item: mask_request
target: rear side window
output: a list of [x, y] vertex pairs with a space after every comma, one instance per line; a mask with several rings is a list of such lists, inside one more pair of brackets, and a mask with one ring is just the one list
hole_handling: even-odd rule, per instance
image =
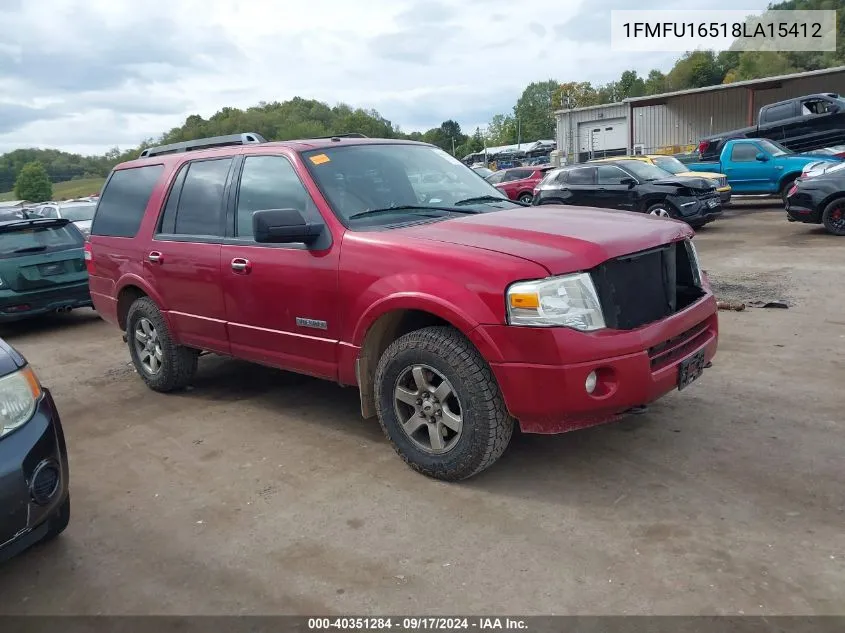
[[97, 235], [119, 237], [134, 237], [137, 233], [153, 190], [164, 170], [163, 165], [151, 165], [136, 168], [114, 171], [100, 198], [92, 226], [91, 235]]
[[36, 227], [23, 225], [19, 227], [10, 227], [0, 230], [0, 258], [18, 257], [42, 253], [46, 253], [83, 247], [84, 241], [81, 233], [71, 225], [62, 226]]
[[771, 122], [788, 119], [794, 116], [794, 102], [788, 102], [790, 103], [772, 106], [765, 111], [764, 116], [764, 122]]
[[168, 234], [218, 237], [222, 236], [223, 218], [223, 197], [228, 174], [234, 159], [227, 158], [192, 162], [179, 173], [167, 201], [161, 225], [161, 232]]
[[577, 168], [569, 171], [567, 180], [568, 184], [581, 185], [595, 184], [596, 178], [596, 168]]

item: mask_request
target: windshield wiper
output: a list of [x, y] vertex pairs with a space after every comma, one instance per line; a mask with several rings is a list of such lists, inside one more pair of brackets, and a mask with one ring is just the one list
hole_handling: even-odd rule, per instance
[[[398, 211], [412, 211], [416, 212], [431, 211], [436, 211], [462, 213], [477, 213], [477, 211], [466, 209], [459, 209], [447, 207], [438, 207], [422, 205], [399, 205], [397, 206], [374, 209], [370, 209], [350, 215], [348, 219], [354, 219], [366, 216], [378, 214], [387, 213]], [[431, 217], [438, 217], [436, 216], [428, 216]]]
[[47, 246], [42, 245], [36, 246], [26, 247], [14, 250], [13, 253], [21, 253], [38, 252], [46, 250]]
[[509, 199], [496, 196], [486, 195], [464, 199], [454, 203], [455, 206], [489, 202], [509, 202], [523, 206], [528, 206], [530, 205], [518, 201], [514, 201]]

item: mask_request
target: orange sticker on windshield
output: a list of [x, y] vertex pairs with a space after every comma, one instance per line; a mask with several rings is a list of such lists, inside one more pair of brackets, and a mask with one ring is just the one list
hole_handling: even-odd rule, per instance
[[324, 154], [321, 154], [310, 157], [311, 162], [316, 165], [324, 164], [325, 163], [330, 162], [330, 158]]

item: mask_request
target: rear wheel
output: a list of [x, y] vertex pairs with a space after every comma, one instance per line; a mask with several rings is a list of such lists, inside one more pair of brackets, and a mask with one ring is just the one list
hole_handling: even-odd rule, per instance
[[182, 389], [190, 384], [197, 369], [199, 351], [178, 345], [174, 342], [163, 316], [153, 301], [146, 296], [136, 300], [130, 307], [127, 317], [127, 340], [131, 357], [136, 370], [149, 388], [161, 392], [168, 392]]
[[840, 198], [829, 203], [825, 208], [822, 215], [822, 222], [826, 230], [833, 235], [841, 236], [845, 236], [845, 198]]
[[529, 204], [531, 203], [533, 199], [533, 195], [529, 193], [522, 193], [518, 198], [519, 201], [524, 203]]
[[375, 396], [379, 420], [386, 435], [399, 455], [415, 470], [433, 478], [449, 481], [466, 479], [488, 468], [502, 455], [512, 436], [514, 421], [507, 411], [502, 395], [490, 368], [475, 347], [459, 332], [450, 327], [434, 326], [412, 332], [394, 341], [383, 354], [378, 364], [375, 379]]

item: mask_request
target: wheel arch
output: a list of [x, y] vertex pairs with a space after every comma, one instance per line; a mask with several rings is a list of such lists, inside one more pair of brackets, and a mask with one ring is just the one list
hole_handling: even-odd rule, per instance
[[118, 323], [120, 328], [125, 331], [126, 327], [126, 320], [129, 309], [134, 301], [145, 296], [150, 298], [154, 302], [161, 312], [161, 313], [172, 333], [173, 331], [172, 325], [160, 295], [153, 289], [140, 277], [133, 275], [127, 275], [120, 280], [115, 288], [115, 295], [117, 298], [117, 305], [116, 310]]
[[374, 383], [375, 370], [381, 356], [390, 344], [398, 338], [412, 331], [435, 325], [449, 326], [465, 335], [487, 361], [501, 357], [500, 352], [491, 339], [481, 330], [477, 328], [478, 323], [463, 311], [437, 297], [414, 295], [399, 295], [386, 298], [375, 304], [360, 319], [353, 336], [353, 343], [359, 350], [355, 366], [355, 375], [359, 390], [362, 416], [367, 419], [375, 416]]

